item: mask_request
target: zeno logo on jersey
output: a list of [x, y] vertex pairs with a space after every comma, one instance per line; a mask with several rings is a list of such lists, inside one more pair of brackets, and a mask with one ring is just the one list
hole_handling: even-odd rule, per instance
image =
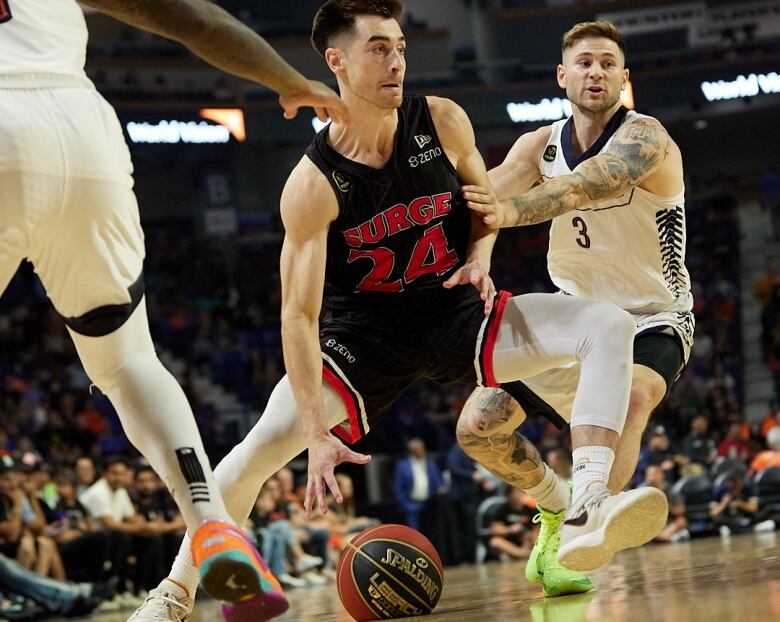
[[423, 152], [422, 152], [416, 156], [411, 156], [408, 161], [411, 168], [415, 168], [422, 164], [430, 161], [437, 157], [441, 156], [443, 150], [439, 147], [435, 147]]

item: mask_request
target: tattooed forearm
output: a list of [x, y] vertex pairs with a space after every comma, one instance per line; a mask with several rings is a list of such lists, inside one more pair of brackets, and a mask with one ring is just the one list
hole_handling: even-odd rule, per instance
[[540, 223], [599, 200], [619, 196], [640, 183], [665, 160], [671, 149], [671, 140], [662, 127], [654, 121], [640, 119], [622, 128], [607, 150], [585, 161], [571, 174], [555, 178], [510, 201], [513, 211], [511, 215], [514, 225], [527, 225]]
[[573, 195], [578, 185], [573, 175], [567, 175], [547, 181], [522, 195], [511, 199], [510, 203], [514, 210], [512, 214], [512, 225], [529, 225], [544, 222], [569, 211], [577, 208], [577, 201]]

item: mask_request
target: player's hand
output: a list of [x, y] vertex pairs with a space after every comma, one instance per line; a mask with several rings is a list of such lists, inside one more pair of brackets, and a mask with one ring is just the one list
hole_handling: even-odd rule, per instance
[[513, 225], [509, 221], [509, 215], [505, 205], [499, 201], [492, 191], [480, 186], [471, 185], [467, 185], [462, 187], [463, 196], [467, 203], [467, 207], [481, 217], [484, 224], [491, 229], [497, 229]]
[[306, 79], [306, 89], [285, 93], [280, 93], [279, 102], [284, 110], [284, 118], [289, 119], [294, 119], [300, 107], [312, 107], [320, 121], [327, 122], [329, 118], [341, 124], [349, 125], [350, 117], [346, 105], [337, 93], [321, 82]]
[[328, 512], [326, 497], [329, 488], [335, 500], [339, 503], [343, 503], [343, 496], [336, 481], [334, 473], [335, 467], [344, 462], [350, 462], [358, 464], [367, 464], [371, 459], [369, 455], [360, 454], [349, 449], [336, 438], [328, 434], [316, 442], [310, 444], [308, 452], [308, 478], [304, 506], [307, 519], [311, 519], [315, 498], [317, 502], [320, 513], [324, 515]]
[[477, 288], [480, 292], [481, 298], [485, 303], [484, 310], [485, 315], [489, 315], [492, 310], [496, 291], [492, 280], [487, 270], [478, 262], [469, 262], [464, 265], [455, 272], [443, 285], [447, 289], [460, 285], [466, 285], [470, 284]]

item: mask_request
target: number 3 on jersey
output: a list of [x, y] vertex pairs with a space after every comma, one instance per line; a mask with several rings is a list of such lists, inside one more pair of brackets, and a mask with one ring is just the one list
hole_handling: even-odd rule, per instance
[[10, 20], [12, 16], [10, 9], [8, 0], [0, 0], [0, 24]]
[[587, 226], [583, 218], [578, 216], [573, 218], [572, 222], [572, 226], [578, 229], [578, 235], [576, 242], [581, 248], [588, 249], [591, 245], [591, 240], [588, 234]]
[[383, 247], [367, 250], [351, 249], [347, 260], [348, 264], [365, 257], [373, 262], [372, 269], [357, 287], [357, 291], [387, 292], [391, 293], [403, 291], [405, 285], [425, 275], [434, 273], [440, 275], [444, 273], [457, 262], [457, 253], [450, 249], [441, 224], [438, 225], [427, 230], [417, 242], [413, 250], [402, 279], [391, 281], [387, 280], [392, 272], [396, 262], [395, 254], [389, 249]]

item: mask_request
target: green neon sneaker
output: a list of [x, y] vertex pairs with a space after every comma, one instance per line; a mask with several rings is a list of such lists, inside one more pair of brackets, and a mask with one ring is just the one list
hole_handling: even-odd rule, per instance
[[554, 513], [538, 506], [539, 512], [533, 518], [533, 523], [541, 523], [540, 531], [526, 565], [525, 572], [526, 578], [532, 582], [541, 582], [545, 596], [552, 597], [570, 594], [577, 594], [587, 592], [593, 589], [593, 584], [584, 574], [564, 568], [557, 560], [557, 554], [560, 543], [560, 532], [559, 527], [565, 516], [565, 510]]

